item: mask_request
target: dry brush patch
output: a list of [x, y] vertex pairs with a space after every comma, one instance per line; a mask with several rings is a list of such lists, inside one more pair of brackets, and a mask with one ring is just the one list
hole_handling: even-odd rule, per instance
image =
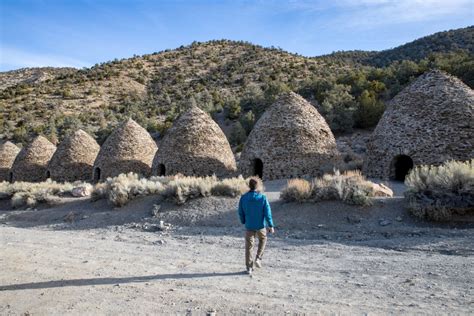
[[249, 189], [247, 185], [248, 181], [242, 177], [223, 179], [219, 179], [215, 176], [201, 177], [188, 177], [180, 175], [165, 177], [140, 178], [137, 174], [131, 173], [126, 174], [122, 174], [114, 178], [108, 178], [104, 183], [100, 183], [95, 186], [92, 195], [92, 200], [97, 200], [103, 198], [107, 198], [111, 204], [119, 207], [125, 205], [131, 200], [141, 196], [155, 195], [165, 200], [169, 200], [179, 204], [183, 204], [187, 201], [194, 198], [212, 196], [226, 196], [235, 197], [243, 193]]
[[409, 202], [409, 208], [413, 215], [422, 218], [439, 221], [448, 220], [452, 218], [453, 214], [463, 214], [474, 211], [474, 158], [473, 160], [464, 162], [456, 161], [449, 161], [439, 166], [431, 166], [425, 165], [414, 168], [409, 174], [405, 181], [408, 189], [405, 195]]
[[85, 188], [86, 191], [92, 187], [90, 184], [81, 182], [69, 183], [58, 183], [54, 181], [49, 180], [37, 183], [25, 182], [16, 182], [12, 183], [6, 182], [0, 182], [0, 199], [11, 199], [11, 204], [13, 208], [18, 208], [26, 206], [29, 207], [33, 207], [39, 204], [44, 203], [51, 205], [58, 203], [60, 197], [69, 195], [72, 196], [72, 190], [79, 188]]
[[[372, 197], [385, 195], [380, 188], [380, 186], [370, 181], [366, 180], [360, 171], [347, 171], [342, 173], [337, 170], [332, 174], [326, 174], [319, 178], [315, 178], [311, 182], [303, 179], [293, 179], [289, 180], [287, 185], [281, 192], [281, 199], [287, 202], [316, 202], [326, 200], [339, 200], [348, 204], [368, 206], [372, 204]], [[389, 188], [383, 187], [385, 190]]]

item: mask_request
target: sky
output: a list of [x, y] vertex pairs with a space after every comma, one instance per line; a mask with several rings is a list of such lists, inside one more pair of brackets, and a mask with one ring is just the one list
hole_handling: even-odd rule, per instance
[[243, 40], [264, 46], [273, 46], [306, 56], [316, 56], [342, 50], [379, 50], [388, 49], [436, 32], [474, 25], [474, 0], [263, 0], [135, 0], [0, 0], [0, 71], [29, 67], [52, 66], [89, 67], [97, 63], [175, 48], [197, 41], [217, 39]]

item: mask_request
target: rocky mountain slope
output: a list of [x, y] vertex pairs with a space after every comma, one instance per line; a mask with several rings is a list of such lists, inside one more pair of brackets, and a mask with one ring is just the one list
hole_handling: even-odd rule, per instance
[[347, 51], [337, 52], [323, 57], [341, 59], [347, 62], [351, 62], [360, 63], [373, 66], [382, 67], [387, 66], [396, 61], [410, 60], [411, 61], [419, 61], [430, 56], [431, 54], [458, 51], [465, 51], [471, 54], [474, 53], [474, 26], [470, 26], [465, 28], [440, 32], [424, 37], [394, 48], [385, 50], [379, 52], [373, 51]]
[[24, 68], [16, 70], [4, 72], [0, 72], [0, 91], [14, 86], [25, 84], [34, 84], [39, 83], [45, 81], [49, 79], [53, 79], [60, 75], [64, 74], [73, 73], [77, 71], [77, 69], [64, 67], [65, 68], [47, 67], [42, 67], [40, 68]]
[[[396, 61], [385, 67], [375, 67], [375, 57], [390, 52], [359, 52], [352, 57], [349, 51], [343, 59], [343, 53], [313, 58], [309, 58], [293, 54], [274, 48], [265, 48], [245, 42], [223, 40], [195, 43], [172, 50], [98, 64], [92, 67], [78, 70], [69, 68], [32, 68], [0, 73], [0, 139], [9, 139], [23, 144], [37, 134], [45, 135], [54, 142], [59, 140], [72, 131], [82, 128], [93, 135], [101, 143], [117, 123], [127, 117], [133, 118], [155, 135], [165, 132], [179, 113], [185, 108], [194, 103], [214, 116], [234, 145], [242, 144], [255, 122], [267, 106], [273, 102], [281, 91], [292, 90], [301, 94], [318, 108], [335, 132], [347, 132], [354, 128], [370, 128], [376, 124], [387, 101], [408, 83], [429, 68], [440, 68], [459, 77], [474, 86], [474, 60], [472, 52], [474, 27], [434, 35], [391, 50], [394, 55], [413, 59], [405, 51], [418, 51], [420, 46], [431, 48], [423, 52], [435, 51], [439, 53], [416, 62], [410, 60]], [[449, 38], [450, 46], [438, 38]], [[453, 48], [464, 48], [468, 51], [452, 51]], [[374, 62], [367, 62], [367, 58], [372, 58]]]

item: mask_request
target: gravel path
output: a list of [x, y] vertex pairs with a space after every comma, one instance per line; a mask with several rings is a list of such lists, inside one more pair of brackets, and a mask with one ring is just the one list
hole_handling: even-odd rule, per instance
[[[20, 211], [0, 210], [0, 315], [89, 314], [172, 314], [203, 315], [214, 311], [218, 314], [248, 314], [269, 315], [289, 313], [322, 314], [473, 314], [474, 280], [473, 262], [474, 250], [474, 226], [468, 223], [433, 224], [420, 221], [408, 215], [402, 198], [380, 199], [370, 208], [359, 208], [335, 202], [312, 204], [284, 204], [275, 197], [285, 181], [266, 183], [266, 191], [271, 201], [278, 232], [270, 237], [263, 268], [256, 271], [252, 278], [243, 274], [243, 233], [236, 216], [237, 199], [223, 198], [208, 198], [193, 200], [182, 206], [163, 204], [156, 210], [154, 197], [139, 199], [120, 209], [111, 209], [104, 200], [92, 203], [85, 199], [69, 200], [57, 207], [35, 211]], [[166, 230], [154, 229], [161, 220], [169, 224]], [[153, 209], [157, 211], [156, 216], [150, 216]]]

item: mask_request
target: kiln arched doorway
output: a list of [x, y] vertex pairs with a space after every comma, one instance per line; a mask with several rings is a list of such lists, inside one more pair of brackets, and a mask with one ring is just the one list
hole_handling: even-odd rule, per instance
[[261, 159], [257, 158], [253, 160], [253, 170], [252, 174], [253, 176], [257, 176], [262, 179], [263, 177], [263, 163]]
[[400, 181], [404, 181], [409, 172], [413, 167], [414, 165], [413, 161], [409, 156], [405, 155], [399, 155], [394, 158], [392, 162], [391, 173], [391, 177], [393, 180]]

